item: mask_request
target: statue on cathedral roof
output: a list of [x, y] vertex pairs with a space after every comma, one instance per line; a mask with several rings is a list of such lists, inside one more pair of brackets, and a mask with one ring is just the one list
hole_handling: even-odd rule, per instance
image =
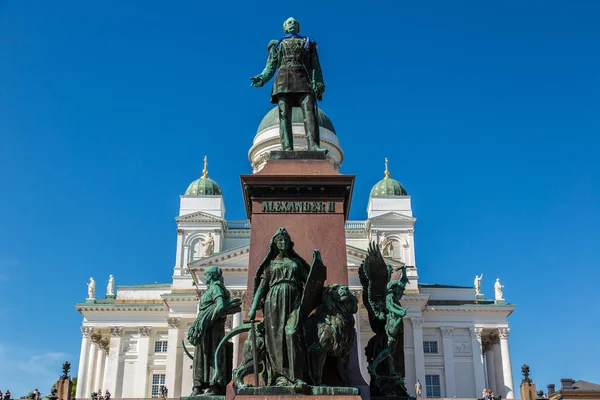
[[482, 273], [479, 277], [477, 274], [474, 280], [474, 285], [476, 292], [477, 296], [481, 294], [481, 281], [483, 277], [483, 275]]
[[500, 301], [504, 300], [503, 295], [503, 290], [504, 286], [500, 283], [500, 279], [498, 277], [494, 285], [495, 296], [495, 300]]
[[404, 293], [408, 279], [406, 273], [406, 267], [402, 267], [402, 274], [400, 280], [391, 280], [393, 268], [385, 263], [381, 250], [375, 243], [370, 243], [368, 248], [366, 257], [359, 269], [359, 278], [363, 288], [363, 303], [368, 312], [370, 325], [375, 335], [369, 341], [365, 349], [371, 381], [370, 386], [372, 396], [394, 396], [409, 397], [404, 384], [404, 338], [403, 319], [406, 314], [406, 308], [401, 306], [400, 301]]
[[86, 284], [88, 288], [88, 299], [95, 299], [95, 290], [96, 284], [94, 279], [92, 278], [94, 277], [90, 277], [90, 282]]
[[106, 291], [106, 296], [114, 296], [114, 291], [115, 283], [114, 278], [112, 274], [111, 275], [110, 273]]
[[289, 18], [283, 23], [284, 35], [280, 40], [271, 40], [268, 45], [268, 59], [265, 67], [261, 73], [250, 78], [252, 87], [261, 87], [275, 75], [275, 78], [271, 95], [271, 103], [278, 105], [279, 110], [280, 138], [283, 151], [294, 151], [292, 127], [292, 107], [301, 107], [303, 115], [306, 137], [309, 151], [327, 152], [327, 150], [321, 147], [319, 127], [317, 118], [318, 110], [317, 102], [321, 100], [325, 89], [322, 72], [317, 51], [317, 43], [309, 38], [299, 35], [300, 24], [295, 18]]

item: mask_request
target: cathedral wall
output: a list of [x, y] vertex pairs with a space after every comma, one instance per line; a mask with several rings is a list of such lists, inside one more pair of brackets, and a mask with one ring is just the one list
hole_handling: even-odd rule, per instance
[[223, 249], [220, 251], [225, 251], [231, 249], [241, 247], [249, 244], [250, 239], [248, 238], [250, 237], [227, 237], [224, 241]]
[[469, 301], [475, 299], [475, 292], [473, 288], [438, 288], [420, 287], [420, 293], [425, 294], [430, 294], [430, 300], [465, 300]]
[[373, 218], [390, 212], [394, 212], [411, 217], [412, 217], [411, 199], [410, 196], [404, 196], [402, 197], [370, 197], [367, 208], [368, 218]]
[[180, 207], [180, 216], [189, 214], [200, 211], [207, 214], [213, 215], [220, 218], [224, 218], [225, 209], [222, 196], [210, 196], [206, 195], [201, 197], [193, 196], [181, 196]]
[[171, 289], [171, 285], [170, 284], [165, 287], [148, 289], [129, 289], [125, 286], [121, 286], [117, 288], [118, 292], [118, 300], [121, 302], [125, 302], [128, 300], [161, 300], [161, 295], [163, 294], [170, 293]]
[[367, 238], [351, 238], [347, 237], [346, 240], [347, 245], [348, 245], [361, 249], [367, 249], [368, 245], [368, 241]]
[[461, 398], [477, 397], [481, 395], [481, 393], [475, 393], [474, 382], [475, 382], [474, 367], [471, 358], [455, 358], [454, 363], [456, 387], [456, 397]]
[[134, 391], [135, 389], [137, 362], [136, 360], [125, 360], [123, 364], [123, 375], [121, 393], [121, 398], [131, 398], [135, 397]]

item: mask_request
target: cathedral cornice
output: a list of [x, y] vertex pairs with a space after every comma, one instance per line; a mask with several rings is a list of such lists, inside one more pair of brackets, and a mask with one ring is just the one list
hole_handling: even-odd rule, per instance
[[[201, 270], [200, 267], [206, 267], [221, 262], [249, 253], [249, 244], [242, 246], [238, 247], [200, 259], [188, 264], [188, 268], [191, 270]], [[240, 271], [247, 270], [247, 266], [245, 269], [239, 268], [231, 268], [228, 270], [238, 270]], [[221, 267], [223, 270], [227, 270], [227, 268]]]
[[77, 311], [82, 312], [149, 312], [147, 311], [162, 312], [160, 311], [168, 312], [169, 310], [167, 306], [163, 303], [143, 304], [120, 304], [116, 303], [114, 304], [77, 304], [76, 307]]
[[438, 306], [434, 305], [432, 306], [428, 305], [423, 312], [440, 313], [460, 313], [483, 312], [488, 312], [501, 313], [506, 314], [506, 316], [510, 315], [515, 309], [515, 305], [485, 305], [467, 304], [462, 305], [450, 306]]

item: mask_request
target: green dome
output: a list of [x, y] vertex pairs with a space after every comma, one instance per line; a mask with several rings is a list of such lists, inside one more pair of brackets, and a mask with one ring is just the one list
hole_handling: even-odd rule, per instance
[[386, 177], [373, 186], [370, 193], [370, 196], [406, 196], [408, 195], [404, 187], [397, 180], [387, 177]]
[[[264, 116], [257, 130], [257, 133], [274, 126], [279, 126], [279, 119], [278, 108], [279, 107], [275, 106]], [[335, 129], [332, 122], [326, 114], [319, 107], [318, 120], [319, 126], [324, 128], [336, 134]], [[297, 107], [293, 107], [292, 112], [292, 124], [303, 124], [303, 117], [302, 113], [301, 108]]]
[[188, 187], [185, 193], [186, 196], [194, 196], [217, 195], [222, 195], [222, 191], [218, 184], [211, 179], [206, 176], [202, 176], [202, 177], [192, 182]]

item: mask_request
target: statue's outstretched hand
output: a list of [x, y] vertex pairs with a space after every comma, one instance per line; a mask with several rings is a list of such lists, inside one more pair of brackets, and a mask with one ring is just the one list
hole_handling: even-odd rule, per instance
[[260, 75], [255, 76], [250, 78], [251, 82], [251, 86], [256, 87], [261, 87], [265, 84], [264, 83]]

